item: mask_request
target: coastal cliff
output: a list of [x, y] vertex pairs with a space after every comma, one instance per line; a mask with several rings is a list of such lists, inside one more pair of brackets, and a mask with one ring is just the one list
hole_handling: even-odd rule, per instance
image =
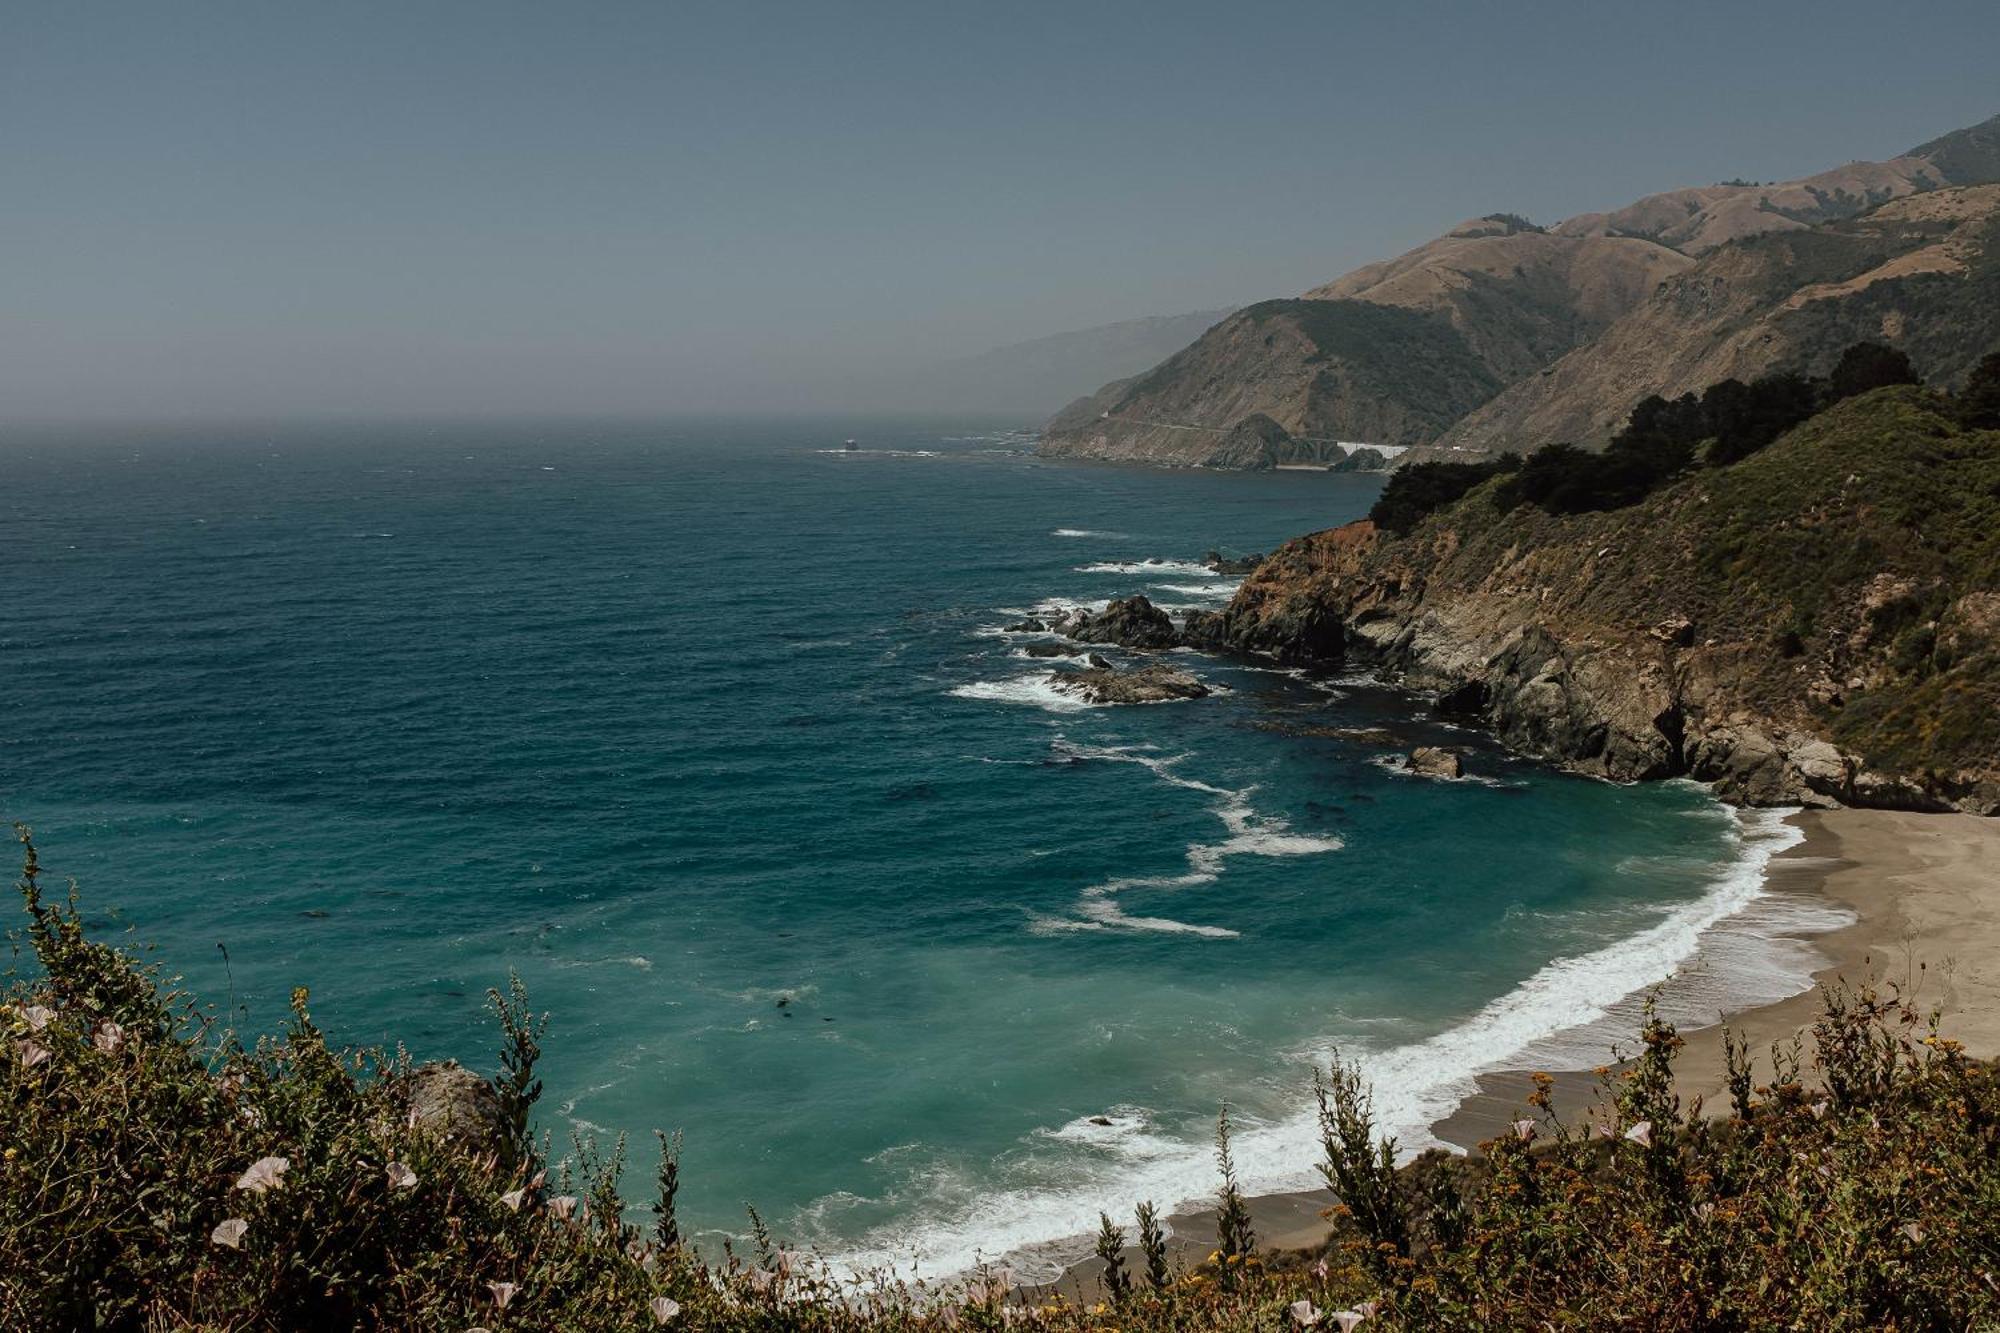
[[1483, 720], [1513, 749], [1618, 781], [1684, 776], [1716, 783], [1719, 795], [1746, 804], [1835, 804], [2000, 813], [2000, 431], [1962, 429], [1940, 398], [1919, 388], [1890, 388], [1838, 404], [1742, 462], [1695, 471], [1626, 508], [1566, 515], [1506, 500], [1506, 478], [1494, 478], [1397, 536], [1366, 520], [1286, 543], [1249, 576], [1211, 634], [1228, 645], [1294, 662], [1359, 662], [1411, 686], [1438, 691], [1446, 709]]

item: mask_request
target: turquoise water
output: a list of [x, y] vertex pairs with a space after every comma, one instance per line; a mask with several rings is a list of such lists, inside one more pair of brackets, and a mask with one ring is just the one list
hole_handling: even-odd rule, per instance
[[[489, 1065], [495, 1038], [481, 996], [517, 968], [552, 1019], [543, 1120], [558, 1135], [632, 1133], [643, 1173], [653, 1126], [685, 1130], [686, 1218], [713, 1237], [741, 1230], [747, 1199], [786, 1237], [853, 1264], [914, 1259], [934, 1272], [1068, 1236], [1144, 1196], [1168, 1206], [1209, 1189], [1208, 1133], [1225, 1098], [1240, 1123], [1239, 1159], [1257, 1187], [1310, 1180], [1309, 1072], [1337, 1044], [1369, 1061], [1385, 1120], [1414, 1145], [1479, 1064], [1540, 1051], [1700, 952], [1702, 929], [1755, 899], [1757, 861], [1785, 838], [1765, 822], [1742, 824], [1689, 785], [1621, 788], [1543, 772], [1433, 718], [1423, 698], [1194, 655], [1180, 660], [1226, 692], [1189, 704], [1089, 709], [1048, 691], [1003, 627], [1035, 604], [1143, 592], [1168, 605], [1221, 605], [1232, 585], [1189, 563], [1211, 545], [1240, 553], [1362, 514], [1380, 484], [1362, 477], [1161, 472], [1034, 460], [1018, 434], [841, 424], [375, 429], [19, 437], [0, 442], [7, 618], [0, 625], [0, 815], [33, 823], [50, 869], [79, 878], [91, 913], [129, 925], [207, 997], [268, 1028], [298, 982], [337, 1037]], [[1383, 745], [1286, 732], [1337, 725], [1472, 746], [1467, 782], [1431, 783], [1396, 772]]]

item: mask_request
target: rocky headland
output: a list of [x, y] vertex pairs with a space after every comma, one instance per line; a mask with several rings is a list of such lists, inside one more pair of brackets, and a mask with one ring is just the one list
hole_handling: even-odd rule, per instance
[[1624, 509], [1564, 515], [1502, 502], [1503, 480], [1490, 481], [1399, 537], [1366, 520], [1300, 538], [1280, 548], [1249, 576], [1225, 613], [1184, 628], [1186, 637], [1297, 663], [1364, 664], [1392, 681], [1438, 693], [1442, 708], [1485, 722], [1509, 748], [1615, 781], [1687, 777], [1714, 783], [1723, 798], [1746, 804], [1851, 805], [2000, 814], [2000, 431], [1959, 429], [1934, 394], [1903, 387], [1871, 393], [1824, 412], [1758, 454], [1725, 468], [1699, 470]]

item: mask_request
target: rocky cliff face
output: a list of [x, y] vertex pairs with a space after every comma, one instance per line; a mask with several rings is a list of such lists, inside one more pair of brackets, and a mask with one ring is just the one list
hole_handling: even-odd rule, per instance
[[[1959, 326], [1977, 324], [1979, 301], [2000, 310], [1967, 254], [1988, 244], [1971, 217], [1947, 218], [1951, 207], [1987, 207], [1969, 195], [1953, 205], [1921, 206], [1932, 191], [2000, 181], [2000, 116], [1881, 163], [1859, 162], [1799, 180], [1765, 185], [1740, 182], [1665, 192], [1611, 212], [1582, 215], [1546, 229], [1504, 214], [1474, 219], [1396, 259], [1362, 267], [1293, 301], [1268, 302], [1239, 312], [1151, 371], [1078, 400], [1048, 425], [1040, 450], [1049, 454], [1220, 468], [1335, 460], [1336, 441], [1463, 449], [1526, 448], [1559, 439], [1596, 446], [1639, 398], [1775, 368], [1808, 370], [1862, 336], [1906, 349], [1929, 375], [1950, 378]], [[1251, 416], [1269, 419], [1285, 438], [1257, 426], [1254, 439], [1229, 437]], [[1876, 209], [1870, 222], [1841, 228]]]
[[1446, 706], [1483, 719], [1513, 748], [1618, 781], [1683, 776], [1715, 782], [1725, 797], [1750, 804], [1839, 803], [2000, 813], [2000, 432], [1959, 431], [1924, 390], [1886, 390], [1838, 406], [1745, 462], [1698, 473], [1625, 510], [1563, 517], [1497, 505], [1491, 483], [1397, 539], [1364, 522], [1301, 538], [1278, 550], [1247, 580], [1213, 632], [1230, 645], [1295, 661], [1360, 661], [1415, 687], [1438, 690]]

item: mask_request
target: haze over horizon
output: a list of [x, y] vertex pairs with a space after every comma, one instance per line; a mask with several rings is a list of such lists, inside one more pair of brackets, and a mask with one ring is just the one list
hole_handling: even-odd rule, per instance
[[1018, 6], [607, 5], [590, 24], [527, 5], [138, 7], [10, 8], [0, 46], [0, 161], [11, 189], [0, 311], [0, 420], [781, 412], [896, 407], [894, 386], [936, 361], [1067, 330], [1289, 295], [1430, 238], [1465, 217], [1505, 209], [1547, 222], [1675, 186], [1802, 175], [1856, 158], [1882, 158], [2000, 111], [2000, 9], [1949, 3], [1897, 21], [1862, 5], [1682, 6], [1636, 43], [1630, 13], [1610, 7], [1337, 7], [1270, 3], [1215, 10], [1184, 5]]

